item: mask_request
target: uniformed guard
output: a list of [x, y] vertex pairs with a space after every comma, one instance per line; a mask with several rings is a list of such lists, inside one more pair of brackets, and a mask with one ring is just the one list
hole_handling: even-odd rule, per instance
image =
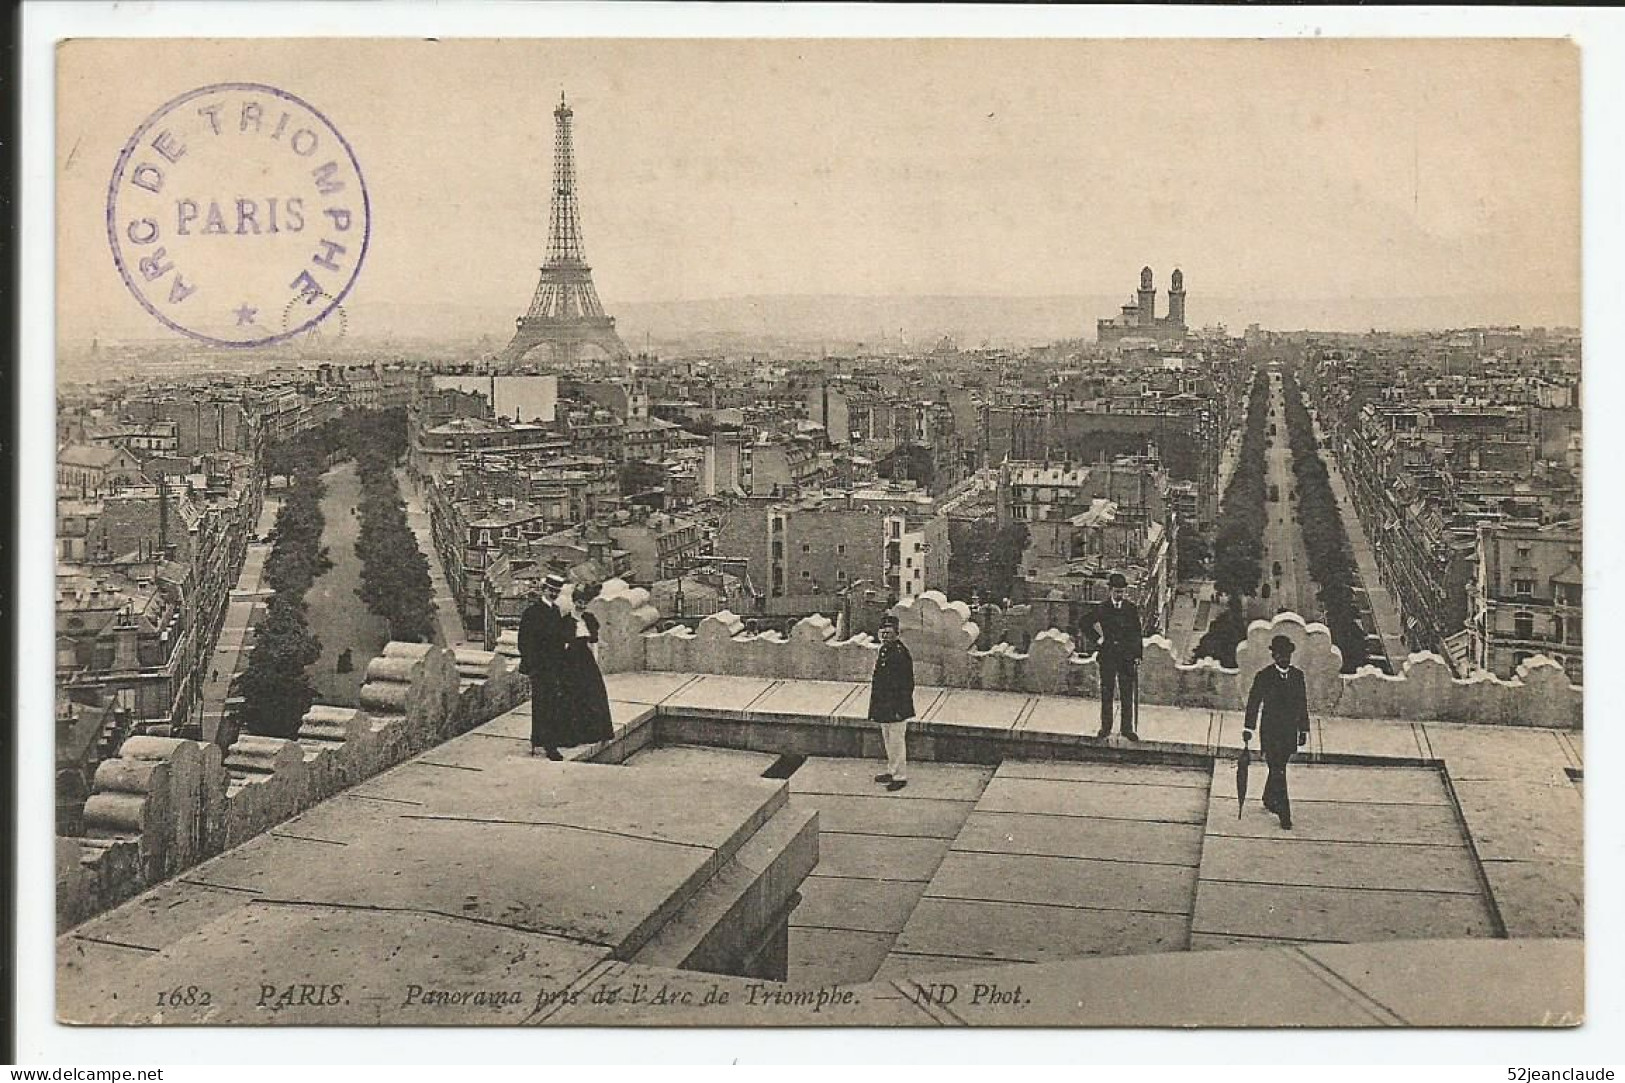
[[891, 792], [903, 789], [907, 782], [906, 749], [906, 723], [915, 713], [913, 701], [914, 680], [911, 654], [901, 640], [898, 617], [888, 613], [881, 618], [878, 634], [881, 644], [872, 676], [869, 712], [869, 719], [879, 724], [887, 759], [887, 771], [874, 777]]

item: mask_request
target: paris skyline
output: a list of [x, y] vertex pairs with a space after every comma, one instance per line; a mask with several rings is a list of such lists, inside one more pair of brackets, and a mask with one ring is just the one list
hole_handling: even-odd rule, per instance
[[[1188, 276], [1192, 322], [1372, 326], [1479, 322], [1579, 323], [1579, 68], [1576, 48], [1556, 41], [569, 41], [389, 43], [414, 52], [413, 64], [384, 66], [379, 42], [193, 42], [183, 61], [155, 42], [152, 66], [77, 99], [82, 108], [64, 116], [59, 148], [61, 265], [82, 269], [60, 288], [63, 337], [156, 332], [110, 268], [101, 211], [112, 156], [148, 111], [191, 86], [234, 78], [288, 85], [325, 112], [356, 148], [374, 205], [373, 246], [347, 307], [361, 330], [387, 328], [404, 308], [503, 337], [527, 305], [546, 243], [553, 107], [563, 90], [576, 112], [576, 152], [586, 253], [609, 314], [654, 322], [666, 305], [761, 296], [1071, 298], [1112, 308], [1078, 313], [1078, 337], [1127, 297], [1142, 264], [1154, 267], [1161, 290], [1176, 265]], [[81, 79], [96, 63], [96, 42], [76, 42], [61, 52], [61, 80]]]

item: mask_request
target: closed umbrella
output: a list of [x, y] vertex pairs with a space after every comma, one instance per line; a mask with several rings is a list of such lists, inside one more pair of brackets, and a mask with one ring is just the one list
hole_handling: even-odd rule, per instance
[[1236, 785], [1238, 796], [1238, 821], [1241, 817], [1247, 791], [1248, 777], [1251, 761], [1250, 738], [1250, 731], [1244, 730], [1244, 746], [1238, 757], [1236, 772]]

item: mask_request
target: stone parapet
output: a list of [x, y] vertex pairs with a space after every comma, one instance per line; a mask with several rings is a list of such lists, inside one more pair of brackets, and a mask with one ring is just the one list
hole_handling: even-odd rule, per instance
[[[1325, 625], [1284, 613], [1250, 624], [1246, 641], [1237, 647], [1237, 668], [1226, 669], [1210, 658], [1182, 664], [1162, 636], [1147, 637], [1140, 672], [1140, 703], [1215, 710], [1243, 709], [1253, 673], [1269, 663], [1268, 645], [1273, 635], [1286, 635], [1297, 645], [1293, 660], [1306, 674], [1311, 712], [1335, 716], [1580, 729], [1584, 698], [1557, 663], [1541, 655], [1521, 665], [1514, 680], [1502, 680], [1489, 673], [1454, 679], [1442, 658], [1426, 652], [1411, 655], [1393, 677], [1368, 666], [1353, 674], [1342, 674], [1342, 657]], [[829, 620], [819, 615], [803, 619], [785, 636], [776, 632], [748, 633], [740, 616], [726, 611], [709, 616], [696, 627], [651, 631], [658, 618], [644, 591], [611, 579], [590, 608], [600, 621], [600, 661], [605, 674], [645, 670], [804, 680], [867, 680], [877, 646], [866, 634], [838, 641]], [[914, 660], [916, 685], [1099, 698], [1099, 681], [1094, 656], [1079, 654], [1071, 636], [1053, 628], [1038, 633], [1025, 653], [1006, 643], [975, 649], [981, 635], [968, 606], [931, 591], [892, 607]]]
[[529, 697], [529, 683], [502, 652], [439, 649], [431, 645], [390, 642], [368, 665], [358, 708], [312, 705], [293, 740], [245, 734], [224, 751], [212, 744], [174, 738], [138, 736], [127, 739], [114, 757], [99, 765], [85, 809], [85, 837], [58, 839], [58, 923], [68, 928], [156, 883], [259, 834], [340, 791], [372, 777], [410, 757], [506, 712]]

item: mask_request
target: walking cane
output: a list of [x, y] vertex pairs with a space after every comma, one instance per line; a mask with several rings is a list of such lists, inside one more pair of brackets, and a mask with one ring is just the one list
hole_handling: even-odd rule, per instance
[[1139, 682], [1138, 678], [1140, 666], [1140, 660], [1136, 660], [1132, 668], [1132, 713], [1133, 727], [1131, 731], [1135, 736], [1135, 740], [1139, 738], [1138, 730], [1140, 722], [1139, 713]]

